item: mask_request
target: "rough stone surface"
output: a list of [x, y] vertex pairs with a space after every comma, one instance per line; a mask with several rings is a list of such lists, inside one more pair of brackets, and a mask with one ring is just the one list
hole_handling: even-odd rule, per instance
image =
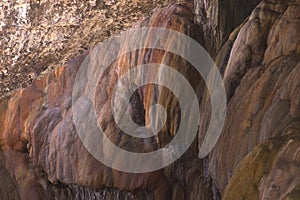
[[35, 0], [5, 0], [0, 2], [0, 94], [0, 98], [4, 94], [10, 93], [15, 89], [26, 86], [42, 72], [48, 68], [52, 68], [65, 63], [73, 57], [88, 49], [92, 48], [98, 43], [108, 37], [132, 26], [132, 24], [143, 17], [148, 16], [153, 12], [153, 9], [161, 7], [168, 1], [157, 0], [104, 0], [98, 1], [94, 0], [88, 1], [74, 0], [47, 0], [43, 1]]
[[205, 40], [205, 46], [208, 52], [214, 57], [218, 52], [225, 42], [232, 31], [238, 26], [249, 16], [252, 11], [261, 0], [195, 0], [195, 14], [196, 22], [201, 25]]
[[[178, 161], [166, 169], [144, 174], [129, 174], [110, 169], [93, 158], [83, 146], [76, 133], [71, 105], [71, 95], [76, 73], [85, 55], [72, 60], [66, 65], [57, 68], [52, 72], [33, 81], [32, 85], [15, 93], [1, 101], [1, 126], [0, 130], [2, 149], [6, 159], [3, 161], [10, 174], [14, 177], [19, 189], [17, 194], [24, 199], [28, 198], [35, 199], [73, 197], [83, 198], [88, 195], [98, 198], [106, 198], [105, 194], [109, 193], [109, 188], [116, 188], [111, 192], [112, 198], [122, 199], [126, 198], [133, 199], [193, 199], [204, 198], [208, 199], [212, 196], [210, 184], [203, 181], [205, 177], [202, 166], [204, 162], [197, 157], [196, 144]], [[180, 70], [191, 82], [194, 87], [199, 90], [199, 94], [204, 85], [199, 83], [200, 78], [188, 63], [178, 56], [169, 53], [156, 50], [142, 50], [119, 58], [100, 79], [95, 99], [99, 123], [103, 125], [105, 131], [111, 140], [121, 147], [127, 150], [141, 152], [154, 150], [165, 145], [174, 135], [179, 122], [177, 117], [178, 103], [171, 92], [162, 89], [161, 93], [155, 93], [155, 86], [148, 86], [141, 89], [131, 101], [132, 109], [131, 114], [137, 123], [141, 124], [149, 122], [148, 108], [153, 102], [151, 95], [158, 96], [157, 101], [168, 106], [168, 112], [175, 112], [171, 118], [175, 119], [163, 129], [160, 137], [156, 139], [135, 139], [123, 133], [114, 123], [110, 109], [111, 89], [116, 83], [119, 77], [131, 67], [142, 63], [161, 62]], [[193, 23], [193, 16], [190, 12], [194, 4], [171, 4], [166, 8], [135, 25], [135, 27], [148, 26], [153, 26], [169, 28], [185, 33], [200, 41], [201, 37], [198, 33], [198, 26]], [[168, 44], [176, 44], [176, 38], [169, 38]], [[154, 75], [150, 72], [145, 74], [139, 74], [138, 77]], [[125, 197], [117, 197], [121, 194]]]
[[[284, 136], [275, 137], [264, 142], [256, 148], [240, 162], [224, 193], [224, 199], [286, 199], [293, 194], [293, 199], [298, 199], [300, 194], [295, 192], [300, 181], [299, 172], [299, 151], [300, 147], [299, 138], [299, 126], [287, 129]], [[239, 187], [242, 185], [248, 185], [245, 187]]]
[[[224, 79], [228, 97], [228, 103], [227, 118], [221, 138], [211, 154], [209, 167], [212, 177], [222, 193], [229, 181], [225, 194], [226, 199], [257, 199], [278, 199], [292, 190], [295, 185], [299, 184], [299, 179], [296, 174], [299, 169], [297, 153], [297, 139], [293, 142], [288, 142], [285, 135], [299, 135], [299, 97], [300, 55], [299, 24], [300, 10], [299, 1], [264, 1], [258, 5], [240, 31], [233, 45], [225, 72]], [[263, 156], [257, 153], [260, 150], [254, 150], [256, 146], [271, 138], [275, 138], [270, 141], [282, 142], [282, 149], [277, 153], [267, 149], [261, 149], [267, 153]], [[282, 167], [297, 170], [292, 172], [278, 170]], [[268, 148], [274, 148], [267, 141]], [[245, 182], [249, 187], [240, 185]], [[249, 152], [251, 156], [244, 158]], [[266, 165], [266, 170], [260, 168]], [[288, 153], [293, 151], [295, 155]]]
[[[140, 88], [132, 95], [129, 108], [132, 119], [140, 125], [146, 125], [150, 122], [149, 107], [154, 103], [159, 103], [167, 108], [168, 120], [158, 137], [147, 139], [136, 139], [125, 134], [117, 127], [112, 117], [110, 105], [112, 90], [121, 76], [134, 66], [154, 62], [163, 63], [173, 67], [186, 77], [197, 94], [202, 115], [199, 124], [198, 138], [184, 155], [173, 164], [163, 169], [152, 173], [136, 174], [123, 173], [109, 168], [99, 162], [90, 155], [79, 140], [73, 121], [71, 93], [77, 71], [88, 51], [34, 80], [32, 85], [16, 92], [0, 101], [0, 165], [1, 169], [0, 196], [5, 199], [159, 199], [225, 199], [300, 199], [300, 70], [300, 29], [300, 0], [264, 0], [247, 16], [258, 2], [241, 1], [250, 7], [227, 1], [195, 1], [207, 7], [202, 16], [207, 16], [206, 21], [197, 14], [198, 23], [194, 23], [193, 7], [192, 3], [182, 4], [171, 4], [166, 8], [136, 23], [133, 27], [152, 26], [170, 28], [184, 33], [192, 37], [210, 51], [216, 53], [216, 61], [224, 78], [228, 100], [227, 118], [221, 137], [212, 152], [204, 159], [199, 159], [197, 155], [210, 119], [210, 99], [200, 75], [195, 72], [190, 64], [178, 56], [162, 51], [145, 49], [133, 52], [122, 56], [113, 63], [99, 80], [95, 96], [97, 120], [104, 128], [109, 138], [121, 147], [130, 151], [141, 152], [151, 151], [164, 146], [173, 138], [180, 120], [178, 117], [181, 111], [174, 95], [165, 88], [153, 85], [148, 85]], [[141, 77], [152, 77], [156, 73], [150, 70], [146, 72], [139, 72], [134, 84]], [[165, 37], [169, 44], [175, 44], [177, 39]], [[126, 42], [116, 47], [121, 53]], [[231, 16], [238, 17], [231, 23], [227, 23]], [[225, 21], [211, 20], [226, 16]], [[210, 33], [210, 38], [205, 38]]]

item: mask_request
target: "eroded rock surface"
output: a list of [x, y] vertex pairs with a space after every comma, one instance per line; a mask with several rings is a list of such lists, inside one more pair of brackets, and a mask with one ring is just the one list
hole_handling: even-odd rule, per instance
[[[76, 74], [88, 52], [71, 60], [66, 64], [33, 81], [32, 85], [14, 93], [0, 101], [0, 139], [1, 145], [0, 160], [1, 174], [0, 191], [1, 197], [15, 199], [66, 199], [220, 199], [300, 199], [300, 156], [300, 78], [300, 51], [299, 47], [300, 1], [271, 0], [261, 2], [246, 20], [247, 15], [258, 2], [242, 1], [250, 7], [241, 9], [239, 4], [224, 2], [224, 7], [216, 1], [199, 1], [206, 9], [202, 15], [214, 19], [219, 19], [225, 11], [226, 22], [233, 16], [238, 16], [231, 24], [213, 21], [209, 24], [199, 17], [198, 26], [192, 11], [193, 4], [172, 4], [156, 13], [152, 17], [139, 21], [134, 27], [150, 26], [167, 28], [182, 32], [194, 38], [210, 52], [217, 51], [216, 61], [224, 78], [228, 100], [227, 118], [221, 137], [212, 152], [204, 159], [198, 159], [198, 151], [205, 135], [210, 116], [210, 100], [203, 81], [190, 64], [178, 56], [159, 50], [143, 49], [126, 54], [117, 59], [104, 73], [96, 87], [95, 104], [97, 119], [110, 139], [116, 144], [125, 149], [136, 152], [148, 152], [164, 146], [173, 138], [179, 123], [180, 108], [174, 94], [165, 88], [149, 84], [136, 90], [130, 101], [129, 110], [133, 121], [140, 125], [148, 125], [151, 121], [150, 106], [158, 102], [167, 108], [167, 122], [157, 137], [146, 139], [137, 139], [124, 134], [116, 125], [113, 119], [111, 109], [112, 88], [116, 85], [121, 76], [134, 66], [155, 62], [171, 66], [185, 76], [197, 94], [202, 114], [199, 124], [198, 137], [188, 151], [177, 161], [164, 169], [150, 173], [138, 174], [123, 173], [103, 165], [88, 152], [79, 140], [73, 120], [72, 91]], [[153, 77], [156, 72], [150, 69], [146, 72], [140, 70], [132, 83], [137, 83], [141, 77]], [[209, 38], [205, 38], [218, 23], [222, 27]], [[166, 37], [167, 44], [176, 44], [176, 38]], [[125, 43], [115, 45], [119, 52], [129, 44]], [[149, 41], [156, 37], [149, 35]], [[178, 47], [185, 50], [188, 46]], [[173, 78], [166, 76], [167, 80]]]
[[110, 36], [128, 28], [135, 22], [143, 17], [148, 16], [153, 12], [153, 9], [163, 6], [165, 2], [160, 0], [156, 1], [140, 0], [136, 1], [122, 0], [103, 0], [99, 1], [93, 0], [89, 1], [53, 0], [40, 1], [24, 0], [5, 0], [0, 2], [0, 50], [1, 54], [0, 59], [0, 97], [17, 89], [26, 86], [42, 72], [46, 69], [55, 67], [64, 64], [72, 58], [78, 55], [88, 49], [93, 48], [96, 44]]
[[299, 1], [263, 1], [257, 6], [239, 32], [232, 49], [224, 77], [225, 84], [229, 101], [228, 106], [227, 120], [221, 137], [216, 147], [210, 155], [210, 171], [221, 192], [225, 190], [224, 199], [278, 199], [292, 191], [299, 182], [299, 157], [298, 153], [299, 145], [298, 141], [299, 131], [299, 98], [300, 56], [299, 24], [300, 10]]
[[201, 25], [205, 40], [205, 46], [207, 50], [212, 56], [216, 55], [232, 31], [238, 26], [249, 16], [252, 11], [261, 0], [213, 0], [215, 1], [207, 0], [195, 0], [195, 18], [197, 23]]
[[[116, 171], [102, 164], [89, 154], [79, 139], [74, 125], [71, 104], [72, 89], [77, 71], [85, 56], [85, 54], [70, 61], [66, 66], [58, 67], [52, 72], [34, 81], [31, 86], [17, 92], [1, 101], [1, 132], [2, 150], [5, 157], [4, 163], [18, 187], [18, 193], [21, 198], [54, 198], [69, 197], [83, 198], [89, 195], [98, 198], [111, 199], [103, 194], [109, 193], [109, 189], [102, 188], [116, 188], [110, 193], [112, 198], [122, 199], [126, 198], [133, 199], [180, 199], [184, 198], [193, 199], [203, 197], [208, 199], [212, 195], [209, 183], [202, 182], [205, 176], [202, 171], [203, 162], [197, 157], [196, 145], [178, 161], [166, 169], [144, 174], [132, 174]], [[165, 145], [174, 135], [179, 122], [178, 116], [178, 103], [171, 92], [161, 89], [161, 93], [154, 93], [159, 89], [151, 85], [138, 90], [131, 102], [132, 108], [131, 115], [139, 125], [149, 122], [148, 107], [156, 101], [168, 106], [168, 112], [174, 112], [170, 119], [174, 121], [163, 128], [160, 138], [154, 139], [135, 139], [123, 133], [114, 123], [110, 109], [111, 89], [115, 85], [120, 76], [133, 66], [154, 62], [163, 63], [172, 66], [182, 72], [191, 82], [194, 87], [200, 91], [205, 85], [199, 83], [200, 78], [189, 64], [181, 58], [166, 52], [155, 50], [141, 50], [119, 58], [100, 79], [95, 99], [99, 123], [104, 126], [105, 131], [111, 140], [121, 147], [127, 150], [141, 152], [154, 150]], [[193, 16], [191, 12], [193, 4], [173, 4], [135, 25], [135, 27], [152, 26], [168, 28], [185, 33], [200, 41], [197, 25], [193, 24]], [[176, 44], [176, 38], [170, 38], [166, 44]], [[150, 72], [145, 74], [138, 74], [138, 77], [155, 75]], [[118, 47], [122, 52], [122, 47], [125, 43]], [[158, 96], [154, 102], [152, 96]]]

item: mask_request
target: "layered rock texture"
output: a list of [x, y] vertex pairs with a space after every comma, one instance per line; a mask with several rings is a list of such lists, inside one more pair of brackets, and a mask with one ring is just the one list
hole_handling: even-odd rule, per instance
[[[179, 31], [193, 38], [212, 54], [224, 78], [228, 104], [226, 121], [220, 138], [210, 154], [204, 159], [198, 158], [198, 153], [206, 133], [211, 111], [210, 98], [203, 80], [190, 63], [177, 55], [162, 50], [142, 49], [122, 55], [122, 51], [128, 45], [127, 41], [116, 43], [115, 48], [121, 56], [107, 68], [97, 83], [95, 95], [95, 108], [98, 121], [111, 141], [122, 148], [134, 152], [149, 152], [165, 146], [173, 139], [180, 122], [181, 109], [175, 95], [166, 88], [152, 84], [146, 85], [135, 91], [129, 103], [129, 110], [133, 121], [142, 126], [151, 123], [150, 105], [158, 103], [166, 108], [167, 120], [157, 137], [146, 139], [137, 139], [126, 134], [117, 126], [112, 114], [111, 102], [113, 89], [121, 77], [130, 69], [140, 64], [161, 63], [173, 67], [187, 79], [196, 93], [200, 104], [201, 116], [199, 123], [198, 136], [185, 154], [173, 164], [158, 171], [137, 174], [121, 172], [110, 168], [95, 159], [86, 149], [79, 138], [73, 118], [72, 94], [77, 72], [90, 51], [86, 51], [81, 55], [33, 80], [31, 85], [15, 92], [0, 101], [0, 177], [0, 199], [237, 199], [300, 199], [300, 49], [300, 1], [286, 0], [251, 1], [212, 1], [198, 0], [190, 3], [171, 4], [135, 24], [133, 28], [144, 27], [161, 27]], [[150, 69], [138, 72], [133, 84], [142, 78], [148, 79], [160, 73]], [[166, 35], [166, 45], [176, 44], [177, 40]], [[109, 50], [101, 52], [101, 60], [108, 56]], [[188, 51], [189, 45], [177, 46], [184, 51]], [[151, 41], [159, 37], [149, 34], [147, 39]], [[174, 77], [165, 76], [161, 77], [172, 82]]]

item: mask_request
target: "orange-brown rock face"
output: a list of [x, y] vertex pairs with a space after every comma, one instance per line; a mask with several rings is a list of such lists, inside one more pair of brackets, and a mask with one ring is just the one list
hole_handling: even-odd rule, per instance
[[[52, 72], [34, 81], [30, 87], [16, 92], [9, 97], [1, 101], [1, 127], [0, 131], [3, 157], [2, 163], [6, 168], [2, 171], [14, 179], [10, 181], [9, 177], [2, 185], [17, 185], [15, 193], [3, 192], [3, 198], [7, 195], [16, 195], [22, 199], [67, 198], [71, 199], [75, 198], [126, 199], [181, 199], [185, 198], [192, 199], [209, 196], [210, 192], [209, 185], [203, 182], [202, 167], [202, 161], [197, 158], [197, 152], [194, 147], [176, 163], [165, 169], [149, 173], [131, 174], [114, 170], [97, 161], [85, 148], [78, 137], [73, 120], [72, 91], [77, 70], [85, 57], [85, 54], [72, 60], [65, 66], [57, 68]], [[200, 91], [204, 85], [199, 82], [200, 78], [187, 61], [175, 55], [158, 50], [144, 49], [120, 57], [99, 80], [95, 100], [98, 120], [112, 142], [123, 148], [131, 151], [140, 152], [151, 151], [164, 146], [174, 135], [179, 122], [178, 115], [178, 102], [171, 92], [161, 87], [162, 93], [155, 93], [157, 86], [149, 85], [144, 87], [135, 92], [130, 102], [132, 106], [131, 115], [134, 121], [140, 125], [146, 125], [149, 120], [149, 107], [154, 103], [160, 103], [168, 107], [167, 113], [175, 113], [168, 118], [171, 122], [166, 125], [157, 139], [136, 139], [125, 134], [120, 130], [112, 119], [111, 104], [112, 90], [115, 86], [117, 81], [127, 70], [136, 65], [156, 62], [172, 66], [184, 74], [194, 87]], [[199, 41], [201, 40], [197, 27], [193, 23], [192, 4], [172, 4], [165, 9], [155, 14], [152, 18], [146, 19], [135, 25], [135, 27], [162, 27], [186, 33]], [[137, 78], [156, 75], [150, 71], [146, 74], [138, 74]], [[169, 38], [167, 44], [177, 43], [176, 38]], [[156, 100], [152, 100], [154, 95], [158, 95]], [[120, 54], [124, 47], [120, 46]]]
[[[208, 8], [202, 16], [218, 19], [226, 14], [226, 19], [217, 22], [220, 26], [217, 33], [211, 32], [215, 27], [205, 21], [199, 26], [195, 24], [192, 4], [172, 4], [156, 13], [151, 17], [138, 22], [134, 27], [162, 27], [178, 31], [192, 37], [211, 52], [221, 49], [215, 58], [224, 79], [228, 100], [227, 117], [221, 137], [211, 153], [204, 159], [198, 159], [198, 152], [205, 135], [210, 116], [211, 105], [204, 82], [191, 64], [177, 55], [162, 50], [144, 49], [138, 50], [122, 55], [129, 43], [116, 44], [115, 49], [121, 56], [111, 64], [99, 79], [95, 89], [95, 113], [99, 124], [112, 142], [122, 148], [134, 152], [149, 152], [165, 146], [173, 139], [180, 122], [180, 108], [178, 100], [172, 92], [161, 86], [150, 84], [141, 87], [134, 92], [129, 102], [129, 112], [133, 121], [141, 126], [147, 126], [152, 121], [150, 107], [154, 104], [159, 103], [166, 108], [167, 119], [158, 136], [145, 139], [135, 138], [124, 133], [116, 124], [113, 118], [111, 104], [113, 90], [122, 76], [129, 70], [138, 65], [153, 63], [162, 63], [175, 69], [187, 79], [197, 94], [200, 105], [201, 117], [199, 123], [198, 136], [187, 152], [171, 165], [157, 171], [146, 173], [127, 173], [118, 171], [106, 166], [93, 157], [83, 145], [77, 134], [78, 130], [74, 123], [75, 108], [72, 96], [76, 75], [88, 52], [69, 61], [67, 65], [59, 67], [35, 80], [31, 86], [23, 89], [0, 101], [0, 199], [7, 199], [220, 199], [300, 199], [300, 181], [300, 51], [299, 47], [300, 19], [300, 1], [277, 0], [263, 1], [255, 8], [250, 16], [241, 24], [249, 10], [244, 7], [239, 10], [239, 5], [225, 1], [224, 7], [216, 1], [200, 1]], [[142, 78], [149, 79], [160, 73], [150, 68], [145, 71], [138, 71], [131, 83], [134, 84]], [[165, 35], [166, 46], [177, 44], [177, 39]], [[105, 60], [109, 49], [101, 52], [101, 59]], [[227, 24], [229, 16], [237, 16], [233, 23]], [[149, 34], [146, 41], [151, 41], [159, 37]], [[115, 162], [124, 162], [127, 158], [121, 158], [116, 155]], [[189, 49], [189, 44], [177, 47], [185, 51]], [[171, 81], [172, 77], [160, 75], [167, 81]], [[221, 48], [222, 41], [228, 34], [228, 39]], [[249, 9], [258, 3], [254, 1], [249, 4]], [[212, 38], [205, 38], [209, 33]], [[232, 28], [236, 29], [229, 35]], [[215, 9], [213, 4], [219, 4]]]

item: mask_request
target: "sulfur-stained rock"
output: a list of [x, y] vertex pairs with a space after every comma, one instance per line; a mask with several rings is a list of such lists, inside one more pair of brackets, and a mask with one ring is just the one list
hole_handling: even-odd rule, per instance
[[[299, 133], [299, 125], [298, 128], [294, 127], [287, 129], [288, 135], [273, 138], [264, 142], [256, 148], [240, 162], [224, 192], [223, 199], [284, 199], [283, 197], [287, 195], [292, 196], [292, 191], [299, 185], [300, 177], [298, 176], [300, 171], [299, 164], [299, 150], [300, 146]], [[295, 199], [297, 194], [293, 194]]]

